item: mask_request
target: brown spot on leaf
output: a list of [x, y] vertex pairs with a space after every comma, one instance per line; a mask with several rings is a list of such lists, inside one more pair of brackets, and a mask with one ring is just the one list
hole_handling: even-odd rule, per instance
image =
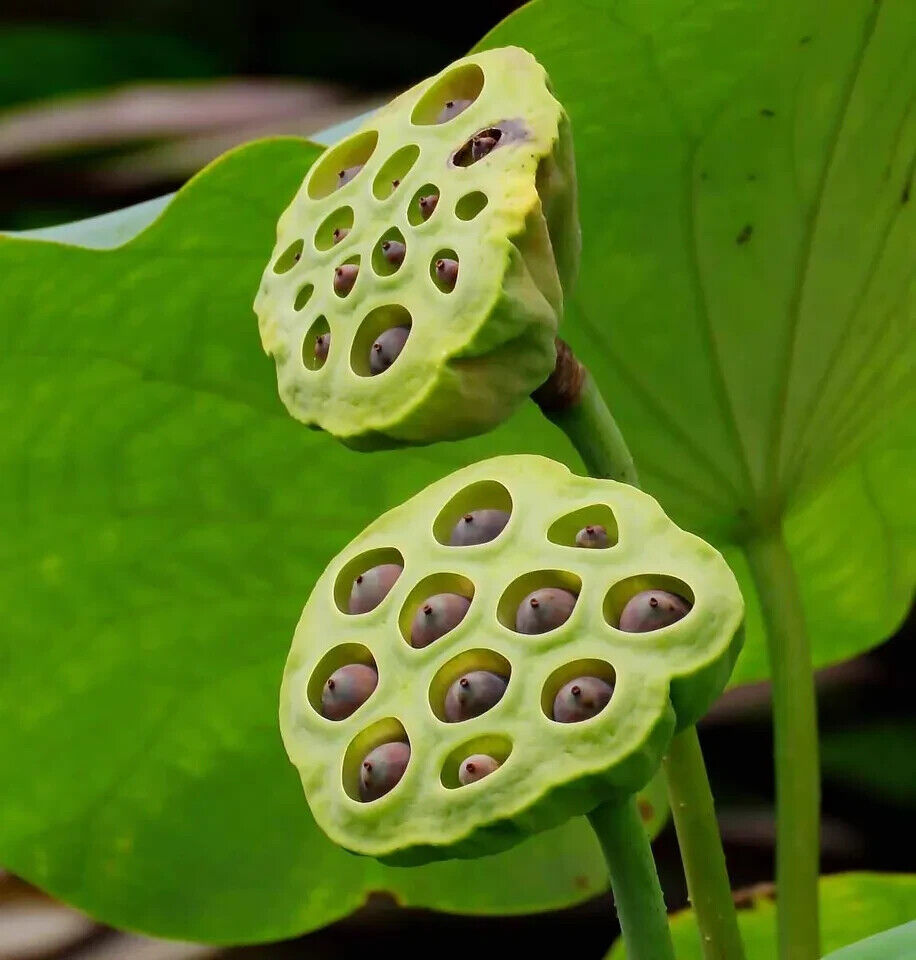
[[738, 234], [736, 238], [736, 243], [740, 245], [747, 243], [751, 237], [753, 232], [753, 226], [750, 224], [746, 224]]
[[573, 880], [574, 887], [579, 890], [588, 890], [590, 885], [588, 878], [583, 875], [577, 875]]
[[775, 116], [775, 111], [769, 108], [762, 108], [760, 112], [761, 115], [768, 118], [771, 118]]
[[638, 811], [641, 818], [644, 823], [648, 823], [653, 819], [655, 811], [653, 806], [650, 802], [643, 798], [638, 799]]

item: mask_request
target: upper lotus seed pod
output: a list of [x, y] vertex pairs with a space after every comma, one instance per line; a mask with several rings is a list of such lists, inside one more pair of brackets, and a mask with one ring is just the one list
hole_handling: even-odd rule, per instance
[[450, 722], [458, 722], [474, 718], [491, 709], [502, 697], [505, 692], [508, 682], [506, 678], [489, 671], [480, 670], [467, 673], [453, 682], [446, 695], [444, 709], [446, 719]]
[[452, 593], [443, 593], [429, 597], [419, 607], [412, 621], [410, 635], [410, 644], [416, 648], [425, 647], [451, 630], [461, 622], [469, 609], [470, 602], [466, 597]]
[[588, 525], [579, 531], [576, 535], [575, 540], [576, 546], [586, 548], [605, 548], [609, 546], [609, 540], [605, 526], [597, 525]]
[[[280, 397], [293, 416], [357, 449], [375, 449], [463, 438], [486, 432], [508, 419], [555, 370], [557, 327], [576, 272], [580, 244], [572, 140], [566, 113], [551, 92], [545, 71], [526, 50], [505, 48], [474, 53], [393, 100], [315, 161], [277, 227], [277, 246], [264, 272], [255, 305], [264, 349], [275, 359]], [[412, 342], [388, 377], [371, 376], [386, 368], [370, 349], [381, 331], [393, 327], [410, 328]], [[334, 338], [335, 348], [321, 369], [302, 361], [304, 343], [319, 316]], [[329, 228], [345, 223], [348, 234], [339, 249], [327, 242]], [[342, 248], [364, 258], [358, 270], [340, 263]], [[290, 253], [300, 246], [302, 261], [295, 270], [287, 270]], [[299, 295], [308, 283], [313, 291], [306, 304]]]
[[362, 763], [360, 771], [360, 797], [365, 802], [375, 800], [391, 791], [402, 778], [410, 758], [410, 745], [403, 742], [390, 742], [377, 747], [368, 753]]
[[373, 374], [378, 374], [383, 372], [391, 366], [401, 353], [411, 331], [409, 327], [393, 327], [381, 333], [372, 345], [369, 359], [370, 369]]
[[556, 695], [553, 706], [553, 717], [556, 721], [564, 723], [576, 723], [593, 717], [602, 711], [609, 702], [613, 693], [613, 687], [599, 678], [591, 676], [582, 676], [574, 679], [563, 686]]
[[349, 716], [368, 699], [377, 686], [378, 678], [376, 670], [370, 666], [358, 663], [343, 666], [330, 675], [322, 691], [321, 703], [323, 715], [328, 719], [341, 720]]
[[494, 540], [502, 531], [510, 519], [510, 514], [505, 511], [496, 509], [481, 509], [464, 514], [456, 523], [451, 533], [449, 543], [454, 546], [466, 546], [480, 544]]
[[324, 363], [328, 356], [330, 345], [330, 333], [325, 333], [317, 336], [314, 347], [314, 355], [320, 363]]
[[576, 595], [562, 588], [546, 587], [532, 592], [521, 601], [517, 610], [515, 624], [519, 632], [531, 635], [544, 633], [560, 626], [568, 620], [577, 601]]
[[635, 595], [627, 602], [620, 615], [619, 627], [622, 631], [640, 633], [656, 630], [676, 622], [685, 616], [692, 609], [687, 600], [676, 594], [662, 590], [645, 590]]
[[349, 598], [348, 609], [350, 614], [359, 614], [371, 611], [386, 597], [402, 572], [404, 568], [397, 564], [388, 563], [379, 565], [369, 569], [355, 578]]
[[458, 774], [459, 782], [463, 785], [467, 785], [484, 778], [501, 766], [500, 762], [486, 754], [472, 754], [460, 765]]

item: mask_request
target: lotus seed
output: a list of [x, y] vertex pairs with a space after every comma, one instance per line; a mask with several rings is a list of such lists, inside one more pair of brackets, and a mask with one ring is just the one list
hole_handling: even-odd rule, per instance
[[683, 618], [691, 608], [691, 604], [681, 596], [664, 590], [646, 590], [634, 595], [623, 608], [620, 616], [619, 629], [628, 632], [647, 632], [659, 629]]
[[330, 333], [324, 333], [317, 336], [314, 346], [314, 355], [320, 364], [324, 363], [328, 357], [330, 344]]
[[431, 216], [436, 208], [439, 198], [439, 194], [430, 194], [419, 198], [418, 203], [423, 220], [428, 220]]
[[340, 170], [337, 175], [337, 188], [339, 189], [349, 182], [354, 179], [356, 175], [360, 172], [363, 167], [362, 163]]
[[359, 270], [358, 264], [348, 263], [335, 268], [333, 285], [335, 293], [340, 296], [344, 296], [350, 292], [356, 281]]
[[342, 241], [350, 232], [349, 228], [339, 227], [334, 229], [332, 236], [334, 245], [335, 245]]
[[449, 292], [453, 290], [455, 286], [458, 274], [458, 261], [450, 258], [441, 258], [436, 261], [435, 268], [436, 276], [440, 286], [445, 290]]
[[562, 687], [556, 695], [553, 706], [553, 720], [563, 723], [574, 723], [589, 719], [602, 711], [610, 700], [613, 693], [613, 687], [605, 681], [593, 676], [584, 676], [573, 679]]
[[323, 717], [333, 720], [341, 720], [348, 717], [367, 700], [377, 686], [378, 678], [376, 670], [370, 666], [358, 663], [343, 666], [331, 674], [324, 686], [321, 700]]
[[472, 139], [471, 148], [472, 161], [475, 162], [481, 159], [490, 153], [497, 144], [497, 139], [491, 136], [476, 136]]
[[516, 615], [516, 631], [531, 635], [544, 633], [560, 626], [568, 620], [577, 601], [576, 595], [562, 588], [546, 587], [535, 591], [526, 596], [519, 605]]
[[393, 789], [403, 776], [410, 758], [410, 745], [403, 742], [390, 742], [375, 748], [366, 755], [360, 769], [360, 796], [363, 802], [369, 802], [378, 799]]
[[387, 596], [403, 570], [402, 565], [389, 563], [375, 566], [367, 570], [355, 578], [348, 603], [348, 610], [350, 614], [361, 614], [373, 610]]
[[410, 643], [414, 648], [424, 648], [457, 626], [464, 618], [471, 603], [466, 597], [453, 593], [442, 593], [429, 597], [418, 609], [411, 624]]
[[461, 785], [467, 785], [482, 779], [500, 767], [500, 762], [487, 754], [475, 754], [468, 757], [460, 766], [458, 776]]
[[410, 332], [410, 328], [401, 326], [391, 328], [380, 334], [373, 344], [370, 350], [369, 362], [371, 373], [376, 375], [385, 371], [392, 365], [402, 351]]
[[609, 540], [605, 527], [600, 525], [587, 525], [576, 534], [575, 541], [576, 546], [586, 548], [605, 548], [609, 546]]
[[437, 118], [436, 122], [440, 124], [445, 123], [457, 116], [471, 105], [473, 101], [469, 99], [454, 99], [446, 101]]
[[406, 254], [406, 247], [404, 243], [392, 240], [386, 240], [381, 245], [382, 251], [385, 258], [389, 263], [395, 266], [399, 266], [403, 261]]
[[481, 544], [494, 540], [502, 531], [508, 522], [510, 517], [508, 512], [496, 509], [481, 509], [464, 514], [455, 525], [451, 533], [449, 543], [455, 546], [463, 546]]
[[498, 703], [504, 694], [508, 683], [507, 678], [489, 671], [479, 670], [465, 674], [452, 683], [446, 695], [444, 706], [445, 717], [450, 722], [458, 722], [474, 718], [486, 712]]

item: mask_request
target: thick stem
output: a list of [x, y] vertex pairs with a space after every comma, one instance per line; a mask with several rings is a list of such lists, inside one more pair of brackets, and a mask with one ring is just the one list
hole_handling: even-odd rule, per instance
[[711, 793], [696, 728], [689, 727], [674, 737], [663, 765], [666, 777], [670, 804], [677, 834], [689, 892], [701, 937], [704, 960], [740, 960], [744, 955]]
[[819, 871], [819, 768], [816, 707], [812, 660], [795, 573], [779, 528], [748, 541], [745, 548], [765, 621], [773, 692], [777, 807], [777, 839], [778, 939], [780, 960], [813, 960], [820, 956], [817, 887]]
[[627, 960], [674, 960], [674, 953], [667, 922], [667, 914], [649, 842], [636, 807], [635, 798], [629, 796], [625, 801], [604, 803], [589, 814], [589, 819], [600, 843], [608, 866], [614, 900], [626, 949]]

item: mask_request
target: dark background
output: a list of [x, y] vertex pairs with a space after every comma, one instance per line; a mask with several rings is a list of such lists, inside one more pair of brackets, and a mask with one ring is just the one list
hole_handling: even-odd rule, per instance
[[[174, 190], [208, 160], [234, 144], [270, 133], [305, 134], [358, 113], [457, 58], [518, 3], [480, 0], [430, 4], [422, 14], [408, 4], [242, 0], [208, 4], [183, 0], [147, 0], [143, 3], [5, 0], [0, 24], [0, 228], [22, 229], [100, 213]], [[912, 817], [916, 803], [916, 724], [910, 671], [913, 619], [894, 639], [876, 651], [818, 674], [823, 776], [823, 872], [862, 869], [913, 871]], [[503, 957], [518, 950], [543, 957], [549, 943], [564, 945], [580, 960], [602, 957], [616, 931], [608, 896], [571, 910], [527, 918], [472, 920], [398, 909], [384, 898], [374, 899], [358, 914], [297, 944], [232, 951], [236, 957], [363, 957], [368, 949], [402, 958]], [[700, 727], [716, 798], [734, 888], [767, 883], [773, 872], [774, 816], [769, 690], [763, 685], [732, 690]], [[31, 957], [93, 958], [101, 948], [127, 960], [134, 954], [129, 941], [119, 948], [116, 933], [93, 925], [67, 942], [43, 948], [38, 934]], [[669, 825], [654, 845], [670, 907], [682, 907], [687, 901], [673, 829]], [[0, 960], [15, 956], [3, 951], [4, 910], [37, 896], [11, 878], [0, 878]]]

